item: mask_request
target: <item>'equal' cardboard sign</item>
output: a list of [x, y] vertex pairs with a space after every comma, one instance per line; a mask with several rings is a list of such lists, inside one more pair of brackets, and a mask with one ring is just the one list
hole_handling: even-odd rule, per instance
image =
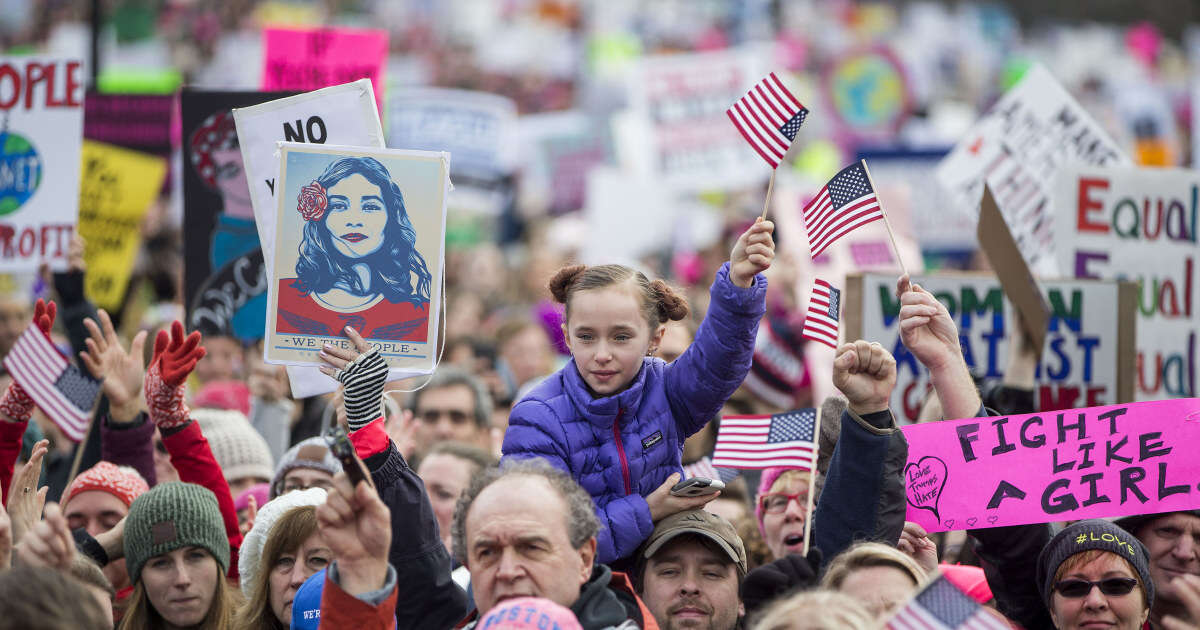
[[1050, 309], [1019, 249], [989, 187], [985, 183], [977, 232], [980, 246], [988, 258], [998, 277], [1005, 294], [1014, 305], [1021, 317], [1036, 355], [1040, 356], [1043, 348], [1050, 316]]

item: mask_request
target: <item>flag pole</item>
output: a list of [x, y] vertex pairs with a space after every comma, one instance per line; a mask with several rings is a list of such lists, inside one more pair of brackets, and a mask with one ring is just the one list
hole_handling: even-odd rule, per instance
[[771, 198], [777, 168], [772, 169], [763, 209], [760, 218], [765, 219], [766, 214], [767, 214]]
[[888, 219], [879, 191], [875, 185], [869, 171], [869, 169], [864, 158], [860, 161], [878, 201], [880, 208], [890, 240], [898, 262], [901, 267], [903, 275], [907, 276], [908, 273], [904, 264], [897, 245], [892, 228]]
[[819, 406], [816, 410], [816, 418], [813, 437], [814, 442], [817, 446], [814, 454], [813, 467], [811, 471], [807, 498], [806, 515], [804, 530], [804, 544], [803, 552], [806, 557], [811, 546], [811, 524], [813, 519], [815, 484], [816, 477], [818, 473], [817, 466], [817, 460], [819, 457], [819, 452], [822, 409]]

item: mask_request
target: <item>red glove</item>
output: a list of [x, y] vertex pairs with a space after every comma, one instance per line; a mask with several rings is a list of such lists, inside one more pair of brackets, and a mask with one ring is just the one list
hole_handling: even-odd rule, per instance
[[174, 321], [169, 332], [160, 330], [156, 337], [153, 357], [144, 384], [144, 392], [150, 418], [161, 429], [177, 427], [187, 423], [190, 411], [184, 401], [186, 378], [206, 352], [200, 345], [201, 333], [196, 330], [185, 338], [183, 326], [179, 321]]
[[[22, 387], [14, 381], [10, 384], [0, 402], [0, 412], [5, 418], [15, 422], [25, 422], [29, 420], [32, 414], [35, 404]], [[48, 337], [56, 316], [56, 304], [51, 300], [48, 304], [39, 298], [35, 306], [35, 312], [32, 322]]]

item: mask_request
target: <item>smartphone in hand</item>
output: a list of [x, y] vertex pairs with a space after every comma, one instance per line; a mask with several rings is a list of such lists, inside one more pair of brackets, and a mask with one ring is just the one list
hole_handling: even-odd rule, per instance
[[715, 493], [725, 488], [725, 484], [721, 481], [700, 477], [693, 477], [680, 482], [673, 486], [670, 492], [673, 496], [686, 497], [695, 497]]

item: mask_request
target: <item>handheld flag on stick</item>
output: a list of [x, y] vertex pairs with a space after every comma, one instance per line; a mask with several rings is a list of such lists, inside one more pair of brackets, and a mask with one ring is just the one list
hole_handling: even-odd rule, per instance
[[883, 212], [872, 183], [865, 169], [865, 161], [847, 167], [835, 175], [803, 209], [802, 216], [808, 236], [811, 254], [814, 259], [839, 238], [859, 227], [883, 218]]
[[938, 574], [936, 578], [926, 584], [924, 588], [889, 620], [885, 628], [889, 630], [1005, 630], [1010, 626], [988, 613], [985, 609], [956, 587], [943, 574]]
[[690, 464], [683, 465], [684, 478], [700, 477], [705, 478], [719, 480], [727, 484], [742, 474], [737, 469], [731, 468], [718, 468], [713, 466], [711, 458], [707, 455]]
[[802, 337], [825, 344], [836, 350], [839, 331], [840, 297], [840, 290], [833, 287], [826, 281], [817, 278], [814, 285], [802, 331]]
[[727, 110], [727, 114], [733, 124], [749, 144], [773, 168], [762, 216], [765, 216], [773, 187], [775, 172], [794, 139], [809, 112], [791, 93], [773, 72], [752, 87], [747, 94], [737, 101]]
[[15, 342], [9, 354], [4, 360], [5, 366], [16, 381], [55, 424], [59, 426], [67, 437], [75, 442], [81, 441], [86, 435], [92, 409], [100, 393], [101, 382], [84, 373], [68, 361], [37, 326], [30, 326]]
[[811, 470], [815, 469], [817, 451], [818, 415], [817, 410], [809, 408], [771, 415], [748, 415], [726, 416], [722, 418], [712, 460], [713, 466], [749, 469], [761, 469], [782, 466]]

